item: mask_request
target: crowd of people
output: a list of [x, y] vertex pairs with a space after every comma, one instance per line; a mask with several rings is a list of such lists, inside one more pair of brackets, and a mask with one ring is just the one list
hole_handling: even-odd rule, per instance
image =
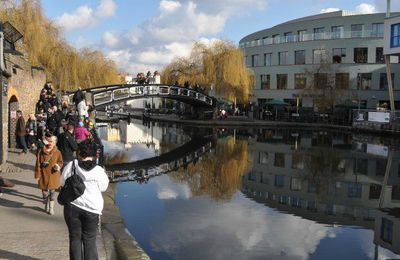
[[158, 71], [154, 71], [153, 76], [149, 70], [146, 75], [143, 73], [138, 73], [136, 77], [136, 83], [141, 85], [146, 84], [150, 84], [155, 82], [153, 82], [157, 76], [161, 76], [160, 75]]
[[51, 215], [55, 215], [55, 202], [57, 198], [57, 191], [71, 175], [77, 174], [81, 177], [85, 185], [85, 190], [82, 195], [70, 203], [64, 206], [64, 218], [69, 231], [70, 259], [97, 259], [96, 238], [97, 229], [104, 202], [101, 193], [107, 189], [109, 181], [104, 169], [99, 164], [100, 154], [100, 143], [93, 123], [89, 118], [90, 109], [86, 102], [84, 95], [81, 89], [75, 92], [73, 99], [73, 104], [69, 104], [69, 98], [63, 97], [60, 103], [50, 82], [46, 84], [41, 91], [35, 114], [30, 114], [26, 123], [21, 110], [17, 111], [16, 137], [17, 147], [22, 149], [23, 154], [31, 150], [36, 154], [36, 160], [34, 176], [38, 183], [38, 187], [41, 191], [45, 211]]

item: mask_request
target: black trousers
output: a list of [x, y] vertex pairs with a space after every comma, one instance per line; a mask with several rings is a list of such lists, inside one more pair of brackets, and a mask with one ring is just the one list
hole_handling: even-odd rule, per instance
[[98, 259], [97, 249], [96, 244], [96, 238], [99, 219], [99, 215], [94, 213], [89, 212], [79, 208], [71, 204], [64, 206], [64, 218], [69, 230], [69, 251], [71, 260], [94, 260]]

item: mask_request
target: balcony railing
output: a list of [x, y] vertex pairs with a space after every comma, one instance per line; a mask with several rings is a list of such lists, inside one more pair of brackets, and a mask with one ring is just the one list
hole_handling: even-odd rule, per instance
[[382, 33], [375, 31], [370, 31], [364, 30], [362, 31], [352, 31], [334, 32], [314, 33], [298, 35], [282, 36], [278, 36], [241, 43], [240, 46], [242, 48], [279, 44], [295, 42], [301, 42], [319, 40], [329, 40], [359, 38], [383, 38], [383, 31]]

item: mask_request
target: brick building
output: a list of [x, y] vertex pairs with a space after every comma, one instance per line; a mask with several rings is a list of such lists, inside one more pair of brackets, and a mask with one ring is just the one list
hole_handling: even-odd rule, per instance
[[41, 90], [46, 81], [46, 75], [43, 69], [38, 67], [33, 66], [29, 63], [24, 55], [16, 49], [15, 44], [24, 37], [8, 22], [4, 23], [0, 23], [0, 69], [1, 103], [1, 114], [2, 128], [0, 132], [1, 148], [0, 163], [6, 162], [7, 149], [11, 147], [15, 147], [15, 137], [16, 111], [21, 110], [26, 121], [29, 114], [34, 113], [36, 104]]

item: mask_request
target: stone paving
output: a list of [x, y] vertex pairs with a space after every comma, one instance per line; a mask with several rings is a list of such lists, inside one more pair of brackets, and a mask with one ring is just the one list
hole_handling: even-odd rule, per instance
[[[16, 184], [14, 188], [3, 188], [3, 193], [0, 198], [0, 259], [69, 259], [68, 244], [68, 233], [66, 225], [64, 221], [61, 206], [56, 205], [54, 216], [48, 215], [44, 210], [41, 198], [41, 192], [37, 187], [33, 174], [35, 155], [31, 154], [19, 154], [15, 152], [9, 152], [9, 158], [7, 163], [1, 167], [0, 177], [1, 176], [10, 180]], [[107, 257], [108, 253], [102, 236], [99, 234], [97, 239], [99, 256], [100, 259], [112, 259], [116, 257]]]

